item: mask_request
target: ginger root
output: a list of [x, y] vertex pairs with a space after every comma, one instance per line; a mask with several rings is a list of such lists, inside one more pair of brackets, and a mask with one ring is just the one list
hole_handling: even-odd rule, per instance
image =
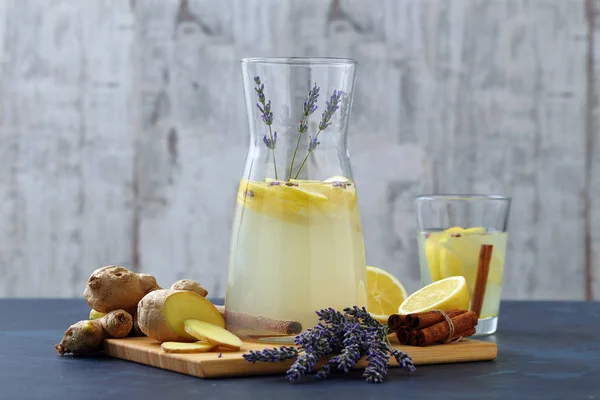
[[186, 320], [184, 324], [184, 328], [187, 333], [199, 340], [213, 344], [215, 346], [220, 346], [235, 350], [239, 350], [242, 345], [241, 339], [232, 333], [221, 327], [202, 321], [190, 319], [192, 320]]
[[133, 318], [129, 313], [123, 310], [114, 310], [99, 319], [80, 321], [70, 326], [65, 333], [60, 343], [54, 346], [60, 355], [71, 353], [78, 356], [85, 355], [101, 351], [104, 338], [122, 338], [128, 335], [132, 328], [133, 324]]
[[182, 290], [191, 291], [199, 294], [204, 297], [207, 297], [208, 291], [202, 287], [199, 283], [193, 280], [187, 279], [183, 279], [172, 284], [171, 289], [176, 290]]
[[83, 296], [91, 308], [99, 312], [106, 313], [118, 309], [123, 309], [131, 314], [135, 313], [139, 301], [148, 293], [155, 290], [161, 289], [153, 276], [146, 274], [138, 274], [123, 267], [115, 266], [111, 265], [95, 270], [88, 280]]
[[194, 292], [168, 289], [170, 290], [157, 290], [149, 293], [138, 303], [136, 322], [142, 332], [147, 336], [161, 342], [194, 342], [198, 340], [185, 331], [184, 324], [186, 320], [195, 319], [208, 322], [221, 327], [226, 326], [223, 317], [214, 305], [204, 297]]
[[100, 312], [96, 310], [92, 309], [89, 314], [89, 320], [94, 320], [99, 319], [106, 315], [107, 313]]

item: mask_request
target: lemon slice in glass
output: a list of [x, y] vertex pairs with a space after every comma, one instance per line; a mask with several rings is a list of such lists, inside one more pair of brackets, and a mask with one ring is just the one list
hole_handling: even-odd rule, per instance
[[388, 272], [376, 267], [367, 266], [367, 309], [375, 319], [386, 324], [390, 315], [396, 313], [401, 303], [408, 297], [408, 293], [400, 281]]
[[398, 309], [398, 313], [402, 315], [433, 310], [442, 310], [455, 309], [468, 310], [470, 298], [465, 278], [461, 276], [453, 276], [435, 282], [422, 288], [411, 295], [402, 303]]
[[328, 183], [331, 182], [348, 182], [351, 180], [346, 177], [342, 176], [335, 176], [328, 178], [323, 181]]

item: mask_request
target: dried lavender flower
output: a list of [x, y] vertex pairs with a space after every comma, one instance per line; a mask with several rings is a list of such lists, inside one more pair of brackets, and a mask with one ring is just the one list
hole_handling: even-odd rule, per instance
[[254, 81], [256, 85], [255, 89], [258, 99], [257, 107], [261, 113], [262, 121], [268, 126], [269, 132], [269, 136], [265, 135], [263, 141], [267, 147], [272, 151], [275, 179], [278, 179], [277, 167], [275, 155], [275, 151], [277, 135], [277, 131], [273, 134], [272, 130], [273, 116], [271, 109], [271, 101], [266, 99], [264, 92], [264, 85], [259, 76], [255, 76]]
[[272, 150], [274, 150], [276, 145], [277, 136], [277, 132], [275, 131], [272, 138], [267, 138], [266, 134], [263, 138], [263, 142], [265, 143], [266, 147]]
[[328, 102], [326, 102], [326, 108], [322, 114], [322, 119], [319, 125], [319, 131], [325, 130], [331, 124], [330, 120], [333, 115], [335, 111], [339, 109], [339, 105], [342, 94], [342, 90], [334, 90]]
[[320, 88], [319, 88], [315, 82], [313, 87], [309, 92], [307, 101], [304, 104], [304, 114], [307, 116], [312, 114], [317, 108], [316, 102], [317, 102], [319, 95]]
[[398, 363], [406, 372], [411, 373], [413, 372], [417, 369], [414, 365], [411, 357], [399, 350], [395, 349], [394, 348], [391, 352], [392, 356], [395, 358]]
[[311, 152], [315, 150], [316, 148], [320, 143], [319, 141], [318, 143], [316, 136], [314, 139], [311, 137], [309, 137], [309, 150], [307, 151]]
[[294, 358], [298, 356], [298, 351], [292, 346], [287, 347], [283, 346], [279, 348], [267, 349], [260, 351], [249, 350], [251, 351], [247, 354], [242, 355], [246, 361], [253, 363], [260, 361], [261, 362], [282, 362], [289, 359]]
[[[314, 137], [309, 137], [309, 147], [307, 153], [297, 171], [294, 178], [297, 179], [309, 156], [316, 148], [321, 143], [317, 141], [319, 134], [332, 124], [330, 121], [335, 112], [340, 108], [340, 103], [343, 92], [340, 90], [334, 90], [330, 96], [330, 100], [326, 102], [326, 109], [323, 111], [321, 120], [319, 124], [319, 129]], [[290, 176], [291, 178], [292, 165], [290, 168]], [[295, 158], [295, 151], [293, 159]], [[302, 126], [302, 120], [301, 122], [301, 128]]]
[[318, 372], [315, 374], [315, 378], [318, 379], [322, 380], [327, 379], [330, 375], [332, 371], [332, 368], [330, 364], [325, 364], [324, 366], [320, 368]]
[[315, 83], [312, 89], [310, 89], [307, 96], [307, 100], [303, 104], [303, 116], [300, 122], [298, 130], [299, 133], [297, 142], [292, 158], [290, 162], [290, 166], [288, 174], [288, 180], [291, 179], [293, 171], [294, 163], [300, 143], [301, 138], [304, 133], [308, 130], [308, 117], [318, 108], [317, 103], [316, 105], [319, 95], [320, 88]]
[[366, 357], [368, 364], [364, 371], [363, 376], [367, 382], [376, 383], [382, 382], [389, 369], [388, 359], [393, 356], [402, 368], [409, 372], [413, 372], [415, 368], [411, 358], [402, 352], [393, 348], [389, 342], [387, 334], [387, 326], [380, 323], [371, 316], [364, 307], [353, 307], [344, 309], [342, 313], [331, 308], [320, 310], [316, 312], [320, 322], [314, 327], [303, 332], [295, 337], [295, 343], [299, 348], [285, 347], [255, 351], [243, 355], [250, 362], [262, 361], [267, 362], [275, 362], [297, 357], [295, 361], [287, 372], [286, 379], [293, 382], [310, 373], [318, 361], [323, 358], [329, 357], [328, 362], [317, 371], [314, 376], [318, 379], [326, 379], [336, 370], [347, 373], [362, 357]]

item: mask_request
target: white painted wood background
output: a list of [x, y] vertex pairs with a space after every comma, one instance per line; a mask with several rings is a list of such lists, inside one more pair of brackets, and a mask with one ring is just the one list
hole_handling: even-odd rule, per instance
[[163, 286], [183, 277], [198, 279], [216, 297], [224, 294], [231, 217], [248, 141], [238, 59], [249, 56], [347, 56], [359, 60], [355, 106], [350, 125], [350, 146], [363, 220], [368, 263], [393, 271], [412, 290], [419, 287], [413, 197], [422, 192], [492, 192], [513, 196], [504, 298], [559, 299], [600, 298], [600, 146], [598, 142], [600, 77], [600, 0], [465, 0], [461, 1], [385, 0], [220, 0], [0, 0], [0, 296], [79, 296], [92, 269], [111, 263], [155, 274]]

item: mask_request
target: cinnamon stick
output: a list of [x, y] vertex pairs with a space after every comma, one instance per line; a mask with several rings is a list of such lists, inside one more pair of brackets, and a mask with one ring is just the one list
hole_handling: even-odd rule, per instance
[[418, 332], [420, 331], [410, 331], [409, 335], [408, 344], [413, 346], [417, 345], [417, 340]]
[[400, 344], [405, 345], [409, 344], [410, 334], [410, 332], [404, 327], [405, 328], [401, 328], [398, 330], [396, 332], [397, 337]]
[[247, 329], [260, 331], [261, 333], [291, 335], [299, 334], [302, 330], [302, 326], [300, 322], [275, 318], [271, 318], [266, 316], [256, 315], [231, 311], [226, 309], [224, 315], [227, 328], [234, 331], [238, 330]]
[[[425, 311], [427, 312], [414, 313], [406, 315], [405, 320], [408, 329], [413, 330], [417, 330], [426, 328], [440, 322], [445, 321], [444, 316], [438, 311]], [[450, 309], [452, 310], [445, 310], [445, 312], [450, 318], [467, 312], [467, 310]]]
[[388, 319], [387, 325], [388, 324], [389, 331], [398, 331], [398, 330], [406, 325], [405, 318], [406, 317], [398, 314], [392, 314]]
[[474, 335], [476, 333], [476, 329], [474, 327], [472, 328], [466, 330], [466, 331], [458, 333], [455, 333], [452, 338], [449, 339], [451, 340], [457, 339], [461, 337], [466, 337]]
[[[417, 333], [416, 341], [416, 345], [421, 346], [426, 346], [435, 343], [435, 342], [448, 340], [450, 335], [450, 327], [447, 321], [443, 321], [427, 328], [416, 331], [411, 331]], [[451, 318], [450, 319], [454, 327], [454, 333], [462, 333], [476, 326], [478, 319], [477, 315], [472, 311], [467, 312]]]
[[481, 246], [474, 292], [471, 305], [471, 309], [478, 317], [481, 315], [481, 311], [486, 288], [493, 248], [493, 245], [485, 244]]

